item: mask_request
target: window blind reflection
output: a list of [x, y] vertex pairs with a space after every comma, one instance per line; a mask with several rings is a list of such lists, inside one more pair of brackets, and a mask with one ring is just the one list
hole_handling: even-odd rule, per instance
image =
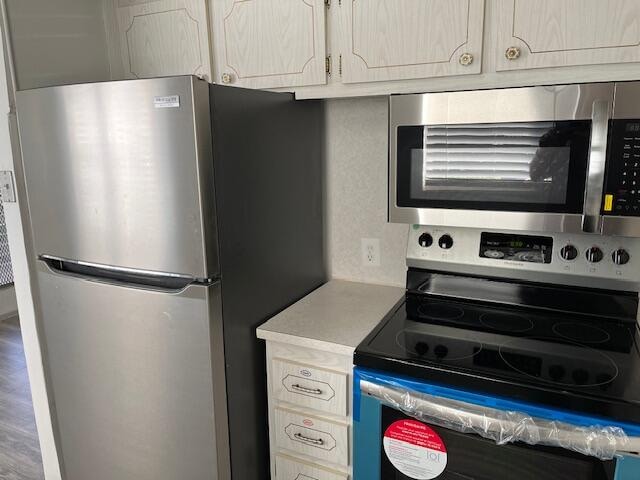
[[552, 122], [537, 122], [535, 123], [518, 123], [428, 126], [423, 129], [423, 148], [411, 150], [412, 161], [422, 161], [423, 189], [431, 188], [441, 180], [454, 180], [541, 183], [553, 183], [555, 175], [565, 170], [570, 159], [570, 146], [544, 146], [544, 139], [552, 133], [556, 124]]

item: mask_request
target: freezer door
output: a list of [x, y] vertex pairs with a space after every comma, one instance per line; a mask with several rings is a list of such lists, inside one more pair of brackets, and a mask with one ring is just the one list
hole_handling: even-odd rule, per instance
[[228, 441], [219, 285], [205, 286], [191, 285], [180, 291], [126, 287], [53, 271], [43, 262], [38, 262], [37, 271], [42, 311], [42, 332], [46, 347], [45, 365], [54, 408], [57, 439], [66, 480], [107, 480], [122, 479], [151, 480], [196, 480], [228, 478]]
[[179, 273], [199, 278], [211, 278], [217, 275], [217, 260], [208, 84], [193, 77], [166, 78], [63, 86], [18, 92], [17, 108], [30, 215], [33, 227], [36, 254], [150, 271]]

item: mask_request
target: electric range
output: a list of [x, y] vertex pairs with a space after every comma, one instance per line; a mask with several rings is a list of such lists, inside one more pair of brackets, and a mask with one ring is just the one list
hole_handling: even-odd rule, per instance
[[[638, 267], [632, 264], [639, 246], [636, 240], [596, 238], [566, 238], [561, 235], [545, 237], [463, 230], [439, 230], [415, 227], [410, 236], [406, 296], [356, 349], [354, 360], [356, 366], [393, 373], [479, 393], [523, 401], [618, 421], [640, 424], [640, 331], [638, 327]], [[425, 248], [424, 235], [458, 239], [458, 250], [438, 248], [439, 242]], [[594, 247], [603, 252], [600, 265], [589, 252]], [[616, 264], [617, 256], [624, 246], [626, 264]], [[576, 258], [563, 258], [569, 247], [578, 251]]]

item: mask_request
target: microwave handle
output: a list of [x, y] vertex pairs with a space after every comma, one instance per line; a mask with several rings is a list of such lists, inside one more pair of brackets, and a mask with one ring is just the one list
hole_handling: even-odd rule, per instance
[[512, 411], [503, 411], [450, 399], [385, 386], [366, 380], [360, 380], [360, 392], [375, 398], [384, 404], [402, 411], [408, 415], [428, 423], [463, 433], [476, 434], [501, 444], [519, 442], [523, 442], [533, 445], [544, 445], [563, 448], [605, 459], [611, 458], [617, 453], [640, 453], [640, 437], [628, 437], [622, 430], [598, 425], [583, 427], [557, 421], [543, 419]]
[[582, 230], [587, 233], [602, 233], [602, 222], [601, 209], [603, 196], [609, 125], [612, 107], [611, 102], [607, 100], [598, 100], [593, 103], [591, 136], [589, 154], [582, 223]]

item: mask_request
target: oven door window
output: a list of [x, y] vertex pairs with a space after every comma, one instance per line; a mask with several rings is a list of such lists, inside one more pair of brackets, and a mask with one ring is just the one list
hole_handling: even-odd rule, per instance
[[397, 202], [399, 207], [437, 208], [507, 211], [572, 213], [582, 213], [589, 153], [591, 121], [565, 121], [456, 125], [400, 126], [397, 130]]

